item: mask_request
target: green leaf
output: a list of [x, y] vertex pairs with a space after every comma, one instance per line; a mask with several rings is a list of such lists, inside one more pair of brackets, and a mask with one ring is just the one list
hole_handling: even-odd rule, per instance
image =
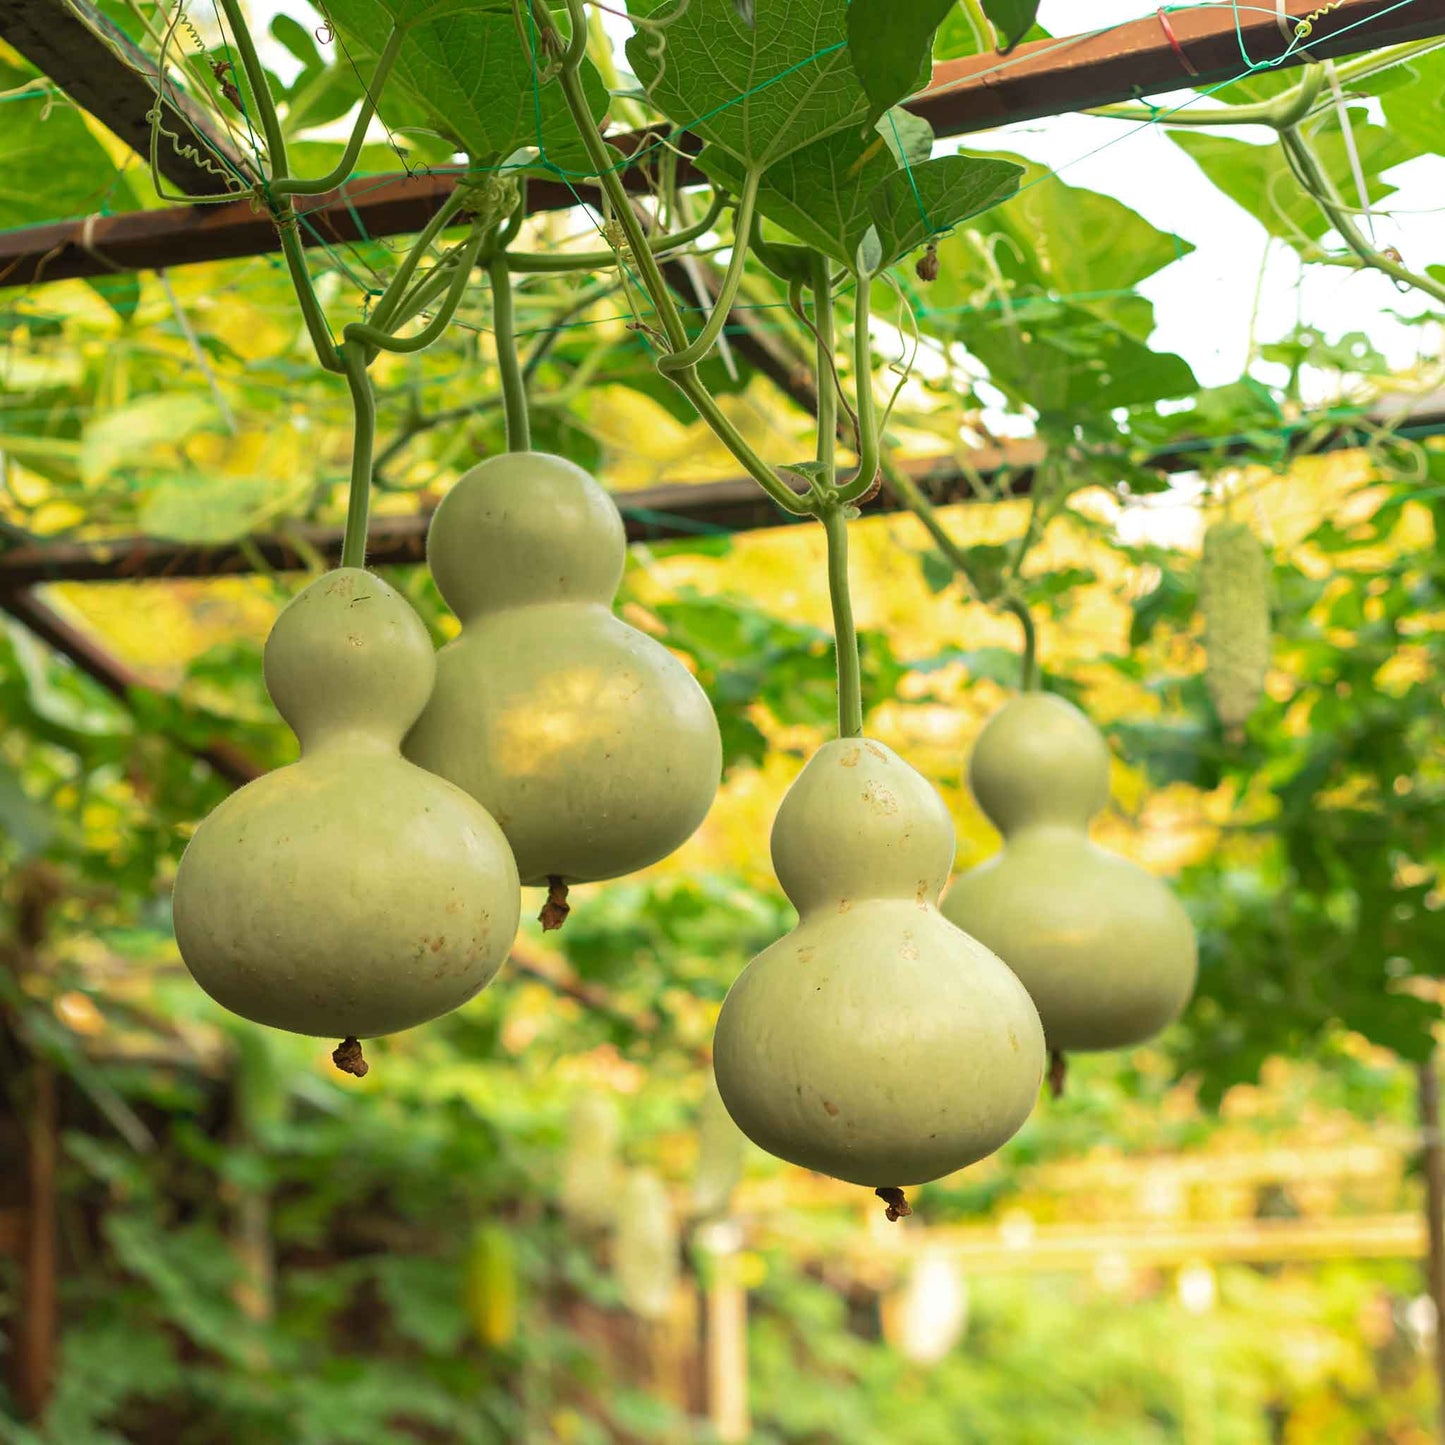
[[660, 32], [640, 31], [627, 42], [628, 61], [654, 103], [670, 120], [734, 154], [746, 168], [764, 168], [843, 127], [865, 122], [870, 105], [849, 61], [846, 32], [846, 0], [758, 0], [752, 24], [739, 15], [731, 0], [690, 0], [659, 15], [671, 0], [633, 0], [632, 14], [663, 21]]
[[[955, 334], [989, 370], [991, 380], [1017, 403], [1032, 406], [1043, 414], [1065, 418], [1098, 416], [1114, 409], [1192, 393], [1198, 386], [1187, 363], [1176, 355], [1153, 351], [1138, 337], [1136, 324], [1124, 324], [1105, 314], [1040, 298], [1015, 305], [1008, 313], [981, 313], [962, 319]], [[1131, 298], [1134, 309], [1153, 311], [1142, 298]]]
[[125, 465], [143, 458], [158, 448], [176, 445], [195, 433], [217, 424], [219, 415], [212, 398], [198, 394], [169, 392], [149, 395], [116, 410], [105, 412], [85, 427], [80, 450], [80, 475], [85, 486], [94, 487]]
[[901, 107], [894, 107], [877, 122], [877, 130], [884, 138], [899, 165], [913, 166], [921, 164], [931, 158], [935, 136], [932, 126], [923, 118]]
[[[866, 140], [851, 128], [820, 140], [783, 158], [765, 172], [759, 191], [758, 208], [765, 217], [786, 229], [801, 242], [851, 267], [865, 234], [874, 223], [868, 204], [871, 193], [897, 170], [897, 162], [881, 134], [875, 132]], [[699, 156], [698, 166], [720, 182], [736, 189], [741, 183], [743, 170], [734, 155], [710, 146]]]
[[293, 498], [292, 489], [272, 478], [225, 475], [211, 476], [179, 474], [165, 478], [152, 488], [139, 511], [138, 521], [145, 535], [198, 544], [219, 544], [250, 535], [268, 520], [283, 512]]
[[869, 100], [869, 120], [875, 120], [926, 81], [934, 34], [956, 0], [853, 0], [848, 9], [847, 27], [850, 62]]
[[877, 228], [882, 254], [878, 269], [896, 262], [935, 236], [1007, 199], [1017, 191], [1022, 168], [1008, 161], [957, 152], [893, 173], [869, 196], [869, 209]]
[[[48, 221], [87, 215], [104, 208], [109, 211], [133, 210], [138, 203], [129, 182], [90, 129], [82, 113], [62, 95], [42, 83], [32, 72], [0, 61], [0, 91], [18, 92], [3, 103], [4, 119], [0, 131], [0, 229], [12, 229]], [[28, 82], [36, 83], [33, 96], [24, 90]]]
[[1034, 23], [1039, 0], [983, 0], [983, 10], [999, 32], [1000, 50], [1006, 52], [1014, 47], [1028, 32]]
[[[479, 6], [465, 10], [450, 7], [435, 19], [418, 21], [407, 34], [386, 89], [425, 109], [478, 167], [498, 166], [523, 147], [537, 147], [543, 159], [565, 169], [586, 168], [586, 155], [556, 80], [540, 85], [531, 28], [521, 31], [510, 5]], [[396, 20], [404, 21], [433, 7], [428, 0], [337, 0], [329, 9], [329, 19], [347, 39], [374, 59], [386, 42]], [[593, 116], [600, 121], [607, 108], [606, 90], [592, 65], [584, 63], [583, 78]], [[383, 95], [381, 113], [390, 114]]]
[[0, 838], [7, 839], [22, 859], [43, 852], [56, 833], [56, 820], [49, 810], [27, 794], [16, 771], [0, 760]]
[[[1270, 234], [1301, 250], [1322, 239], [1331, 226], [1323, 211], [1298, 183], [1279, 144], [1260, 145], [1227, 137], [1176, 129], [1168, 134], [1196, 163], [1212, 183], [1257, 219]], [[1410, 158], [1412, 150], [1384, 128], [1352, 118], [1352, 133], [1365, 177], [1370, 201], [1377, 202], [1395, 191], [1379, 178], [1379, 172]], [[1337, 126], [1317, 135], [1310, 141], [1321, 166], [1339, 193], [1353, 205], [1356, 192], [1353, 170], [1342, 133]], [[1358, 109], [1351, 116], [1363, 117]]]
[[[894, 262], [933, 236], [994, 203], [1014, 190], [1021, 169], [1012, 163], [960, 154], [922, 162], [903, 170], [885, 136], [894, 126], [887, 115], [866, 140], [851, 130], [834, 134], [782, 159], [765, 172], [759, 192], [759, 211], [807, 245], [869, 275]], [[735, 156], [710, 146], [699, 156], [699, 167], [724, 184], [735, 187], [741, 184], [742, 170]], [[917, 147], [922, 136], [914, 127], [899, 129], [906, 146]]]
[[986, 253], [1005, 281], [1017, 288], [1044, 289], [1067, 299], [1128, 290], [1172, 261], [1189, 254], [1195, 247], [1174, 234], [1162, 232], [1117, 199], [1086, 189], [1070, 186], [1021, 156], [996, 152], [992, 155], [1024, 167], [1019, 193], [969, 227], [976, 240], [960, 235], [941, 242], [939, 276], [927, 295], [930, 307], [972, 306], [975, 292], [996, 284]]

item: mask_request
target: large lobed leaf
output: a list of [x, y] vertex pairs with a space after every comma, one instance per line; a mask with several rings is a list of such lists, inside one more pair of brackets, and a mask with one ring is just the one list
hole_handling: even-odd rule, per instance
[[[440, 5], [434, 0], [334, 0], [327, 13], [339, 32], [374, 59], [385, 44], [396, 21], [412, 24], [380, 103], [383, 116], [387, 114], [386, 94], [431, 115], [439, 129], [479, 166], [499, 166], [524, 147], [535, 147], [546, 162], [578, 175], [587, 174], [585, 153], [556, 81], [541, 82], [545, 58], [534, 56], [535, 34], [529, 25], [520, 25], [510, 5]], [[593, 66], [584, 62], [583, 77], [592, 113], [600, 120], [607, 110], [607, 93]]]
[[759, 0], [748, 17], [733, 0], [687, 0], [679, 5], [633, 0], [630, 12], [660, 28], [640, 30], [627, 43], [628, 60], [653, 102], [670, 120], [730, 152], [747, 168], [763, 168], [849, 124], [864, 125], [870, 103], [852, 66], [847, 45], [847, 0]]
[[[1016, 190], [1021, 168], [1009, 161], [959, 154], [927, 160], [927, 128], [915, 118], [899, 112], [886, 115], [878, 127], [860, 133], [849, 127], [788, 155], [765, 171], [759, 194], [759, 211], [805, 244], [853, 268], [876, 274], [937, 235], [1006, 198]], [[743, 170], [734, 156], [711, 146], [700, 157], [700, 166], [723, 184], [738, 188]]]

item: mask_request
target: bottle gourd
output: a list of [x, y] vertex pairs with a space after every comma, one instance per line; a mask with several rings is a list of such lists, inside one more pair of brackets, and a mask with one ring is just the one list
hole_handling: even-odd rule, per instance
[[1191, 996], [1196, 974], [1196, 939], [1187, 913], [1161, 880], [1090, 842], [1088, 822], [1107, 805], [1110, 757], [1104, 738], [1081, 711], [1057, 695], [1031, 691], [1014, 698], [988, 721], [969, 761], [969, 785], [980, 807], [1005, 837], [1004, 847], [996, 856], [958, 878], [943, 900], [943, 913], [998, 953], [1020, 978], [1036, 1003], [1050, 1049], [1056, 1053], [1121, 1048], [1147, 1040], [1178, 1016]]
[[265, 646], [265, 680], [272, 700], [301, 743], [301, 759], [251, 782], [222, 803], [197, 829], [180, 863], [174, 894], [175, 933], [185, 963], [201, 987], [223, 1006], [250, 1020], [303, 1034], [358, 1039], [404, 1029], [454, 1009], [487, 985], [505, 958], [517, 930], [520, 900], [517, 872], [503, 835], [487, 812], [461, 790], [403, 759], [399, 743], [425, 703], [434, 675], [434, 655], [424, 626], [405, 599], [381, 579], [359, 568], [340, 568], [312, 582], [282, 611]]
[[952, 820], [934, 787], [888, 748], [866, 738], [846, 737], [825, 744], [808, 763], [782, 802], [772, 833], [772, 858], [779, 881], [801, 916], [794, 930], [752, 960], [725, 997], [714, 1040], [714, 1066], [719, 1092], [734, 1121], [755, 1143], [785, 1160], [885, 1193], [946, 1175], [996, 1150], [1020, 1127], [1036, 1102], [1046, 1058], [1038, 1014], [1019, 980], [992, 952], [947, 921], [936, 906], [955, 851]]
[[696, 830], [711, 804], [721, 776], [721, 746], [717, 723], [704, 692], [685, 667], [660, 644], [616, 618], [611, 611], [625, 563], [625, 533], [616, 506], [589, 475], [563, 458], [527, 452], [490, 457], [463, 476], [440, 504], [429, 531], [428, 560], [441, 594], [462, 622], [462, 631], [439, 655], [437, 684], [429, 704], [405, 745], [408, 757], [460, 786], [490, 810], [510, 841], [524, 885], [608, 879], [644, 867], [674, 850]]

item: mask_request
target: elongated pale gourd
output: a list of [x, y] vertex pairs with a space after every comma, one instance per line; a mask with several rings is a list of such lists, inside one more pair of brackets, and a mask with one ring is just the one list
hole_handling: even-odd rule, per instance
[[957, 879], [943, 900], [943, 913], [996, 951], [1020, 978], [1036, 1003], [1050, 1048], [1058, 1052], [1120, 1048], [1149, 1039], [1179, 1015], [1191, 995], [1196, 975], [1196, 937], [1185, 910], [1161, 881], [1130, 862], [1091, 843], [1088, 824], [1109, 800], [1109, 751], [1103, 738], [1082, 712], [1057, 695], [1035, 692], [1015, 697], [986, 724], [971, 757], [968, 782], [981, 808], [1005, 836], [1001, 852]]
[[649, 1170], [631, 1170], [616, 1205], [616, 1233], [614, 1243], [614, 1270], [624, 1303], [632, 1312], [647, 1320], [660, 1320], [670, 1312], [675, 1297], [680, 1270], [680, 1238], [676, 1216], [662, 1180]]
[[705, 694], [686, 668], [658, 642], [617, 619], [611, 610], [625, 563], [625, 534], [616, 506], [589, 475], [565, 459], [531, 452], [492, 457], [467, 473], [444, 499], [431, 524], [427, 557], [441, 593], [462, 622], [462, 633], [439, 654], [437, 687], [406, 745], [407, 756], [463, 788], [490, 810], [508, 837], [524, 883], [577, 882], [615, 877], [653, 863], [681, 845], [702, 822], [720, 782], [721, 748], [717, 724]]
[[698, 1153], [692, 1188], [692, 1208], [695, 1216], [704, 1219], [727, 1214], [745, 1169], [747, 1142], [724, 1106], [714, 1078], [710, 1076], [700, 1113]]
[[226, 1008], [254, 1021], [304, 1034], [361, 1039], [404, 1029], [452, 1010], [491, 981], [517, 933], [520, 902], [518, 877], [506, 840], [488, 813], [463, 791], [403, 759], [398, 745], [426, 701], [436, 665], [425, 627], [405, 599], [383, 580], [361, 569], [343, 568], [325, 574], [300, 592], [279, 616], [265, 647], [265, 679], [275, 705], [301, 742], [301, 760], [248, 784], [221, 804], [198, 828], [181, 861], [174, 891], [174, 923], [181, 954], [200, 986]]
[[1219, 720], [1228, 732], [1239, 734], [1262, 696], [1271, 657], [1270, 566], [1267, 554], [1249, 525], [1225, 519], [1212, 523], [1205, 532], [1198, 576], [1199, 605], [1205, 622], [1206, 686]]
[[809, 761], [780, 806], [771, 837], [776, 876], [801, 915], [797, 927], [750, 962], [726, 996], [715, 1034], [714, 1065], [720, 1095], [737, 1125], [758, 1145], [785, 1160], [874, 1189], [921, 1183], [955, 1171], [996, 1150], [1021, 1126], [1037, 1098], [1046, 1055], [1038, 1015], [1020, 981], [990, 950], [945, 919], [936, 906], [954, 856], [953, 824], [936, 790], [891, 750], [871, 739], [847, 738], [827, 743]]

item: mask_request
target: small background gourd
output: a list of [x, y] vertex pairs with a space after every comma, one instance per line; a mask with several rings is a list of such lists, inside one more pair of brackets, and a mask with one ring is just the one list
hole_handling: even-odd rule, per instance
[[951, 819], [933, 786], [887, 747], [862, 737], [844, 737], [820, 747], [786, 795], [772, 831], [772, 858], [779, 881], [801, 915], [795, 929], [754, 959], [734, 984], [723, 1005], [715, 1036], [714, 1061], [719, 1091], [733, 1119], [755, 1143], [784, 1159], [864, 1186], [891, 1189], [940, 1177], [993, 1152], [1021, 1126], [1037, 1098], [1046, 1056], [1038, 1016], [1019, 980], [989, 950], [948, 922], [936, 908], [955, 846]]
[[982, 810], [1004, 835], [1004, 848], [993, 858], [957, 879], [943, 900], [943, 913], [998, 953], [1024, 982], [1037, 1006], [1050, 1048], [1057, 1052], [1125, 1047], [1149, 1038], [1178, 1016], [1191, 994], [1196, 976], [1196, 942], [1190, 919], [1166, 886], [1144, 870], [1090, 842], [1088, 823], [1108, 803], [1110, 759], [1104, 738], [1081, 711], [1057, 695], [1030, 691], [1015, 698], [991, 718], [979, 737], [970, 762], [968, 782]]
[[174, 891], [174, 926], [182, 956], [200, 986], [227, 1009], [258, 1022], [309, 1035], [362, 1038], [401, 1030], [454, 1009], [489, 982], [507, 955], [517, 929], [520, 900], [515, 866], [503, 835], [486, 811], [463, 791], [403, 759], [399, 742], [424, 705], [435, 671], [427, 630], [405, 599], [381, 579], [359, 568], [341, 568], [323, 575], [297, 595], [278, 618], [265, 648], [265, 679], [274, 704], [302, 743], [300, 760], [248, 784], [221, 804], [198, 828], [181, 861]]
[[611, 608], [625, 565], [625, 533], [615, 504], [590, 476], [563, 458], [520, 451], [491, 458], [466, 473], [439, 506], [429, 534], [428, 559], [439, 589], [463, 624], [461, 635], [440, 651], [436, 691], [405, 746], [409, 757], [461, 786], [491, 811], [511, 843], [524, 884], [612, 878], [650, 864], [680, 846], [702, 822], [720, 781], [722, 744], [707, 696], [683, 665], [657, 642], [612, 616]]

